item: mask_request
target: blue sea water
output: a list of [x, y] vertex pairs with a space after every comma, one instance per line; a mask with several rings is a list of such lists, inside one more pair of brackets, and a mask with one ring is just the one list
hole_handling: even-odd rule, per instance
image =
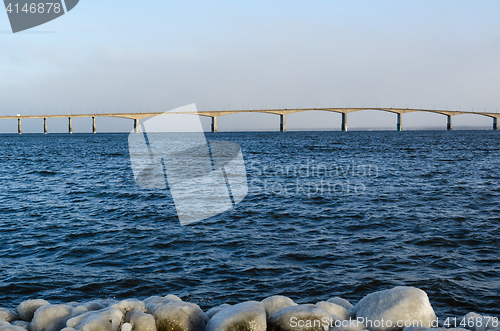
[[81, 301], [100, 298], [143, 298], [153, 295], [175, 294], [206, 309], [222, 303], [235, 303], [253, 299], [260, 300], [275, 294], [287, 295], [299, 303], [310, 303], [338, 296], [356, 302], [369, 293], [399, 285], [416, 286], [426, 291], [438, 316], [458, 316], [471, 311], [499, 315], [500, 285], [500, 133], [493, 131], [413, 131], [409, 132], [276, 132], [207, 134], [207, 139], [237, 142], [241, 146], [247, 167], [249, 190], [247, 197], [233, 209], [210, 219], [185, 227], [180, 227], [172, 198], [167, 190], [143, 189], [135, 183], [129, 156], [126, 134], [0, 135], [0, 307], [12, 307], [29, 298], [44, 298], [53, 302]]

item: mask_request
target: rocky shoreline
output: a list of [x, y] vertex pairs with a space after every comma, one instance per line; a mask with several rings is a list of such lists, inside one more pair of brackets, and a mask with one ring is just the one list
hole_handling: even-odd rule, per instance
[[425, 292], [414, 287], [396, 287], [392, 289], [372, 293], [366, 296], [355, 305], [344, 299], [337, 297], [314, 304], [297, 304], [289, 298], [282, 296], [273, 296], [260, 301], [249, 301], [234, 305], [223, 304], [205, 312], [196, 304], [183, 301], [175, 295], [149, 297], [142, 301], [134, 299], [121, 301], [107, 300], [98, 300], [82, 303], [52, 304], [42, 299], [24, 301], [14, 309], [0, 308], [0, 331], [200, 331], [363, 331], [422, 331], [430, 329], [434, 331], [443, 330], [500, 331], [499, 318], [470, 313], [463, 317], [438, 319]]

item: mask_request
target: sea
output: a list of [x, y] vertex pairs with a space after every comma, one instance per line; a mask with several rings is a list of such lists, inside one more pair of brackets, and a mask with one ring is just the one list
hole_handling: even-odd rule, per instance
[[98, 299], [146, 298], [155, 295], [174, 294], [205, 309], [224, 303], [232, 304], [277, 295], [288, 296], [298, 303], [314, 303], [337, 296], [350, 300], [354, 304], [367, 294], [397, 286], [414, 286], [426, 291], [438, 317], [461, 316], [471, 311], [498, 316], [500, 310], [500, 131], [465, 131], [285, 132], [206, 133], [208, 141], [232, 141], [240, 146], [246, 169], [248, 192], [244, 199], [225, 212], [187, 226], [180, 224], [169, 188], [144, 188], [136, 183], [130, 159], [127, 134], [5, 134], [0, 137], [0, 307], [11, 308], [28, 299], [43, 298], [53, 303], [82, 302]]

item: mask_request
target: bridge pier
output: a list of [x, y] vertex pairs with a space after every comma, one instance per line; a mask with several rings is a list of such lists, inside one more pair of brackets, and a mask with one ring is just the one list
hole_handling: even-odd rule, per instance
[[22, 134], [21, 118], [18, 118], [18, 134]]
[[92, 131], [95, 135], [96, 133], [96, 121], [95, 117], [92, 117]]
[[342, 118], [341, 131], [346, 132], [347, 130], [347, 113], [342, 113]]
[[493, 121], [493, 130], [498, 130], [499, 128], [498, 122], [498, 118], [494, 118]]
[[70, 134], [74, 133], [72, 131], [72, 118], [70, 117], [68, 117], [68, 130], [69, 134]]
[[447, 130], [450, 131], [453, 129], [452, 121], [452, 117], [451, 115], [447, 115]]
[[213, 116], [215, 117], [212, 117], [211, 132], [213, 133], [217, 133], [217, 117]]
[[398, 113], [397, 116], [397, 131], [402, 131], [402, 114]]
[[138, 119], [134, 119], [134, 123], [135, 133], [140, 133], [140, 120]]
[[280, 132], [286, 132], [286, 119], [285, 115], [280, 115]]
[[48, 134], [47, 122], [47, 118], [44, 118], [44, 134]]

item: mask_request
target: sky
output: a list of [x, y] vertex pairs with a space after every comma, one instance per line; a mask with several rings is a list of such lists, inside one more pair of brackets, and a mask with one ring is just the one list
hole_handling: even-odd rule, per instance
[[[12, 34], [6, 12], [0, 12], [0, 115], [163, 111], [193, 103], [201, 110], [319, 107], [388, 107], [466, 110], [497, 112], [500, 107], [498, 88], [500, 84], [500, 2], [492, 0], [478, 2], [457, 0], [383, 1], [259, 1], [168, 1], [164, 0], [134, 1], [128, 0], [112, 1], [82, 0], [71, 12], [55, 20], [24, 32]], [[264, 114], [239, 114], [218, 118], [218, 131], [279, 130], [279, 116]], [[287, 130], [340, 130], [340, 113], [306, 112], [287, 116]], [[396, 115], [377, 111], [364, 111], [348, 115], [349, 129], [396, 129]], [[446, 116], [427, 113], [403, 114], [403, 128], [446, 128]], [[454, 127], [491, 128], [492, 120], [483, 116], [462, 115], [454, 117]], [[98, 118], [98, 131], [131, 131], [133, 125], [131, 120]], [[24, 132], [43, 132], [43, 120], [24, 120]], [[91, 119], [74, 119], [74, 132], [91, 132]], [[49, 120], [49, 132], [66, 132], [67, 120]], [[17, 132], [15, 120], [0, 120], [0, 132]], [[209, 119], [203, 119], [204, 127], [208, 129]]]

